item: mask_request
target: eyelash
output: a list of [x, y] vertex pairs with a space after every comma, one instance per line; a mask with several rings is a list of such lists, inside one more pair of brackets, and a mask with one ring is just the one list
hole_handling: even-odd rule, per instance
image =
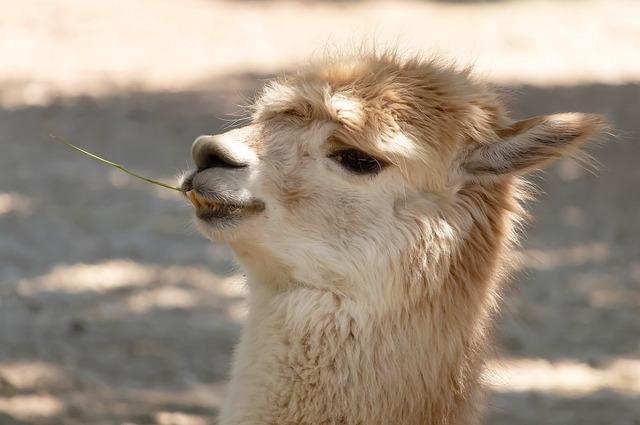
[[344, 168], [357, 174], [378, 174], [386, 164], [379, 160], [357, 149], [345, 149], [333, 153], [328, 157], [339, 163]]

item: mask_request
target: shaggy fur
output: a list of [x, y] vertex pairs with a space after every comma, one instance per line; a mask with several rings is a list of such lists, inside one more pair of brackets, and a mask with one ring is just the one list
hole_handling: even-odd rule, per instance
[[[523, 215], [519, 201], [523, 196], [521, 175], [547, 164], [550, 160], [575, 151], [580, 144], [600, 132], [604, 121], [596, 115], [562, 114], [511, 122], [495, 92], [465, 71], [434, 60], [403, 59], [393, 54], [337, 57], [269, 83], [255, 103], [251, 125], [206, 140], [222, 153], [242, 149], [245, 168], [220, 167], [201, 170], [193, 177], [194, 199], [204, 199], [210, 193], [259, 199], [264, 209], [222, 222], [200, 214], [196, 224], [209, 238], [229, 242], [247, 273], [250, 296], [249, 314], [235, 356], [229, 392], [220, 417], [220, 425], [467, 425], [480, 422], [481, 393], [479, 380], [492, 317], [496, 310], [500, 288], [512, 258], [509, 251], [515, 241], [514, 227]], [[354, 147], [388, 164], [376, 175], [357, 175], [346, 170], [332, 158], [332, 152]]]

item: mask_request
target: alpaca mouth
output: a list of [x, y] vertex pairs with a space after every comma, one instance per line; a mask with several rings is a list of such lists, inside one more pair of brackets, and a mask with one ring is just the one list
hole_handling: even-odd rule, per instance
[[210, 197], [202, 195], [194, 190], [189, 190], [185, 194], [195, 208], [197, 217], [203, 220], [208, 220], [237, 217], [264, 210], [264, 203], [258, 200], [244, 201], [240, 200], [214, 199]]

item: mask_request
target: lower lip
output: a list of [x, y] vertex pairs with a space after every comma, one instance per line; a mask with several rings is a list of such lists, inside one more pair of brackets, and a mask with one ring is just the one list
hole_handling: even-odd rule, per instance
[[226, 211], [218, 208], [214, 209], [210, 208], [197, 208], [196, 211], [196, 216], [200, 219], [206, 221], [221, 220], [225, 220], [235, 218], [239, 215], [235, 214], [231, 214]]
[[236, 217], [242, 214], [245, 210], [244, 208], [231, 205], [218, 204], [214, 205], [207, 205], [201, 206], [196, 208], [196, 217], [203, 219], [218, 219]]
[[228, 224], [245, 218], [265, 209], [264, 206], [258, 202], [257, 204], [248, 206], [243, 206], [219, 204], [208, 206], [202, 206], [195, 209], [195, 213], [197, 218], [210, 224], [215, 222]]
[[244, 206], [220, 203], [212, 203], [204, 202], [191, 191], [185, 193], [191, 201], [195, 208], [196, 215], [199, 219], [208, 221], [213, 220], [229, 219], [238, 218], [249, 213], [263, 210], [265, 205], [260, 202], [256, 202], [250, 205]]

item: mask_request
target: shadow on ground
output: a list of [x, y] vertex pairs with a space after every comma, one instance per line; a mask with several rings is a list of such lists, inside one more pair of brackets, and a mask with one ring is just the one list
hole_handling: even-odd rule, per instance
[[[170, 180], [180, 168], [188, 168], [188, 148], [197, 135], [221, 131], [241, 103], [257, 89], [265, 76], [248, 75], [229, 80], [211, 81], [191, 91], [172, 93], [119, 92], [110, 97], [61, 99], [44, 106], [0, 109], [0, 314], [0, 424], [211, 424], [218, 408], [231, 353], [244, 313], [244, 293], [227, 248], [205, 242], [190, 226], [190, 210], [179, 195], [138, 182], [47, 141], [49, 133], [58, 134], [145, 174]], [[597, 370], [614, 360], [640, 358], [640, 252], [639, 193], [640, 176], [637, 114], [640, 84], [563, 87], [507, 87], [515, 117], [563, 111], [587, 111], [607, 114], [622, 137], [593, 150], [602, 164], [596, 177], [566, 160], [536, 180], [543, 192], [531, 207], [535, 218], [524, 246], [527, 267], [506, 295], [506, 314], [498, 329], [504, 358], [578, 362]], [[490, 424], [638, 424], [640, 394], [603, 389], [572, 395], [550, 391], [509, 390], [508, 385], [494, 396]]]

